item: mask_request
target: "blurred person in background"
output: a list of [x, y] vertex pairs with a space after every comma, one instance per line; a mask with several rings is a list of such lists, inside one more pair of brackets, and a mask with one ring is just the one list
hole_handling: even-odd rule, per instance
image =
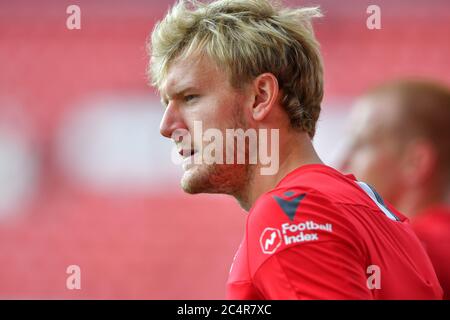
[[[312, 145], [323, 96], [322, 64], [318, 45], [311, 26], [311, 19], [320, 16], [319, 8], [285, 8], [264, 0], [229, 0], [204, 3], [180, 1], [155, 28], [149, 45], [151, 80], [160, 93], [165, 110], [160, 129], [162, 135], [173, 140], [184, 159], [181, 186], [187, 193], [221, 193], [233, 196], [248, 213], [245, 235], [231, 268], [227, 285], [227, 298], [235, 299], [441, 299], [442, 292], [429, 258], [403, 215], [387, 204], [368, 186], [323, 164]], [[279, 158], [279, 169], [270, 174], [261, 174], [262, 163], [192, 163], [205, 147], [207, 140], [186, 140], [188, 136], [195, 136], [195, 121], [201, 122], [204, 129], [212, 129], [224, 135], [227, 128], [258, 131], [262, 129], [279, 130], [279, 140], [275, 146], [270, 141], [271, 153]]]
[[345, 172], [352, 172], [358, 179], [371, 185], [388, 201], [400, 211], [409, 217], [414, 230], [424, 245], [430, 257], [444, 292], [444, 298], [450, 299], [450, 90], [448, 86], [424, 80], [397, 80], [378, 86], [357, 100], [351, 114], [346, 151], [343, 156], [341, 169]]

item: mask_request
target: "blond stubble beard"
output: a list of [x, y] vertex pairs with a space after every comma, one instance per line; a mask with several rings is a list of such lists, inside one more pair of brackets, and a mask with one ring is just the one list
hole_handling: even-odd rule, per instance
[[[186, 193], [193, 194], [205, 193], [216, 194], [225, 194], [233, 196], [240, 202], [245, 202], [246, 198], [247, 190], [252, 179], [254, 170], [254, 166], [247, 163], [241, 164], [203, 164], [195, 165], [185, 172], [181, 181], [181, 187]], [[233, 115], [233, 122], [225, 128], [242, 128], [244, 131], [247, 130], [247, 125], [244, 120], [242, 112], [242, 107], [237, 106]], [[248, 158], [248, 147], [246, 144], [246, 163]], [[234, 159], [236, 159], [236, 148], [234, 148], [235, 152]], [[236, 141], [234, 143], [236, 147]]]

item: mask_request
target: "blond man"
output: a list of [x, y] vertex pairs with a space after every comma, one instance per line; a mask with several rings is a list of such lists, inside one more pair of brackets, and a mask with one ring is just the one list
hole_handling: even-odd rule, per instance
[[[288, 8], [263, 0], [224, 0], [207, 3], [181, 1], [155, 26], [149, 46], [151, 58], [150, 71], [152, 82], [159, 90], [165, 109], [160, 129], [162, 135], [173, 139], [184, 159], [181, 186], [188, 193], [221, 193], [233, 196], [248, 213], [245, 234], [232, 265], [227, 286], [227, 297], [231, 299], [395, 299], [404, 298], [431, 299], [440, 298], [442, 293], [431, 264], [418, 240], [401, 214], [383, 202], [368, 186], [323, 164], [314, 150], [311, 140], [314, 136], [323, 94], [322, 64], [318, 45], [311, 26], [311, 19], [321, 16], [318, 8]], [[260, 156], [267, 148], [278, 160], [277, 170], [268, 173], [262, 170], [266, 164]], [[200, 124], [209, 132], [196, 140], [194, 131]], [[226, 136], [229, 129], [235, 129], [233, 138], [224, 143], [219, 134]]]

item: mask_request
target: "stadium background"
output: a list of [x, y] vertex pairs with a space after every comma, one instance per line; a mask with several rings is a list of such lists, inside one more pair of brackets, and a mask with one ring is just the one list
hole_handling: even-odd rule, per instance
[[[154, 91], [146, 85], [146, 61], [145, 41], [155, 22], [162, 17], [172, 1], [47, 1], [0, 1], [0, 298], [129, 299], [223, 299], [228, 270], [243, 233], [245, 214], [233, 199], [223, 196], [186, 196], [179, 189], [180, 169], [170, 161], [171, 143], [159, 136], [158, 127], [163, 110]], [[315, 143], [323, 160], [332, 164], [336, 157], [346, 116], [352, 100], [370, 86], [384, 80], [402, 76], [427, 76], [450, 84], [450, 44], [448, 40], [450, 28], [450, 1], [411, 1], [309, 0], [285, 2], [289, 4], [320, 4], [326, 17], [315, 22], [315, 30], [322, 47], [325, 66], [325, 101]], [[66, 7], [75, 3], [81, 7], [81, 30], [67, 30], [66, 25]], [[73, 264], [81, 267], [81, 290], [67, 290], [66, 285], [66, 267]], [[366, 7], [374, 3], [381, 7], [382, 30], [368, 30]]]

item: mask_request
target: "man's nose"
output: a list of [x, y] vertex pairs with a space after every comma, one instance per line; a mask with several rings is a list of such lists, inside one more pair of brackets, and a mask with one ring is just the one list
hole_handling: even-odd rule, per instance
[[175, 130], [180, 129], [187, 129], [182, 118], [182, 116], [177, 107], [170, 102], [165, 111], [162, 119], [160, 125], [160, 134], [167, 138], [171, 138]]

